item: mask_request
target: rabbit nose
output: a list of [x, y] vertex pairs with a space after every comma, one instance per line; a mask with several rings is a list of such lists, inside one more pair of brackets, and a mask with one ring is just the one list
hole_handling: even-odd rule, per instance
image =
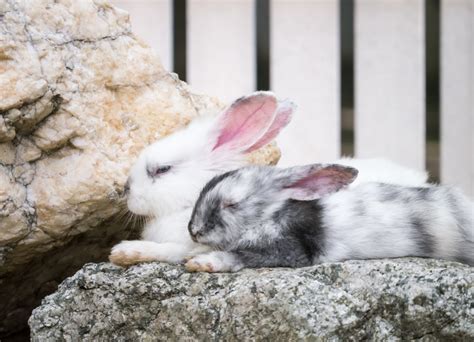
[[198, 230], [197, 230], [192, 222], [191, 221], [188, 225], [188, 230], [193, 241], [196, 242], [197, 242], [197, 236], [199, 236], [199, 234]]
[[128, 178], [124, 186], [124, 195], [128, 195], [128, 194], [130, 191], [130, 178]]

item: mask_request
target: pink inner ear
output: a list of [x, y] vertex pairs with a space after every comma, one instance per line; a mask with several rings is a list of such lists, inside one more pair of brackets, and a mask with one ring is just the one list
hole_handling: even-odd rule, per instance
[[309, 192], [314, 192], [319, 195], [323, 195], [339, 189], [343, 184], [339, 178], [337, 174], [335, 174], [329, 170], [322, 169], [296, 182], [289, 187], [294, 188], [299, 188], [307, 190]]
[[331, 165], [326, 167], [314, 169], [306, 176], [286, 187], [292, 191], [292, 193], [290, 197], [299, 200], [310, 200], [319, 198], [327, 194], [335, 192], [347, 185], [353, 182], [357, 175], [357, 170], [352, 168], [338, 165]]
[[260, 93], [237, 100], [231, 106], [223, 115], [219, 123], [221, 128], [215, 145], [212, 150], [215, 150], [224, 147], [233, 150], [244, 150], [251, 146], [264, 135], [268, 128], [274, 120], [275, 112], [277, 104], [275, 97], [268, 93]]
[[265, 134], [253, 145], [245, 151], [248, 153], [258, 149], [272, 141], [279, 133], [291, 120], [292, 114], [295, 107], [293, 103], [286, 101], [278, 105], [275, 117], [273, 122]]

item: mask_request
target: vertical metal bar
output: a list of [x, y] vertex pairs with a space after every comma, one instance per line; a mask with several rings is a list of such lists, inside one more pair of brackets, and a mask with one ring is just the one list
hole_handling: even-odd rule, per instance
[[256, 64], [256, 84], [258, 90], [268, 90], [270, 87], [270, 44], [270, 0], [255, 0], [256, 11], [255, 9], [256, 17]]
[[426, 103], [426, 168], [429, 172], [432, 181], [439, 181], [440, 167], [440, 118], [439, 114], [440, 104], [440, 84], [439, 80], [440, 60], [439, 56], [440, 54], [440, 0], [425, 0], [425, 81]]
[[187, 0], [174, 0], [173, 3], [173, 71], [178, 74], [179, 78], [185, 82], [187, 77], [186, 72], [186, 52], [187, 40], [186, 14]]
[[354, 156], [354, 0], [340, 0], [340, 60], [341, 78], [340, 82], [341, 86], [341, 156]]

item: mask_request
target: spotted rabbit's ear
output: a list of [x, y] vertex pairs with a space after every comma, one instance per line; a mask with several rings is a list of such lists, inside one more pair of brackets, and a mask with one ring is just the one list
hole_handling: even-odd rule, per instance
[[281, 170], [284, 172], [283, 176], [280, 180], [285, 197], [297, 200], [305, 201], [318, 199], [323, 196], [337, 191], [353, 182], [357, 176], [358, 172], [356, 169], [336, 164], [311, 164], [313, 165], [299, 166]]
[[275, 120], [277, 107], [277, 101], [275, 96], [270, 92], [257, 92], [237, 100], [226, 110], [221, 115], [217, 122], [217, 138], [212, 151], [228, 151], [241, 153], [251, 149], [256, 144], [263, 139]]

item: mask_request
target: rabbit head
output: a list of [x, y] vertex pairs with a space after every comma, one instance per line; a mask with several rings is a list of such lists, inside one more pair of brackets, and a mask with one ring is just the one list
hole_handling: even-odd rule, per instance
[[156, 217], [192, 206], [205, 183], [215, 175], [231, 169], [240, 167], [246, 164], [245, 155], [270, 142], [290, 121], [294, 106], [290, 101], [279, 102], [271, 92], [257, 92], [237, 100], [215, 118], [197, 119], [184, 129], [176, 132], [158, 141], [144, 149], [131, 169], [127, 185], [127, 202], [129, 210], [136, 214]]
[[285, 226], [285, 220], [299, 219], [295, 215], [316, 216], [317, 212], [306, 212], [302, 210], [287, 212], [287, 201], [293, 201], [306, 202], [316, 200], [337, 191], [353, 182], [359, 172], [353, 168], [335, 164], [313, 164], [282, 169], [268, 166], [251, 166], [228, 172], [213, 178], [203, 189], [196, 203], [188, 228], [191, 236], [194, 241], [222, 249], [227, 250], [244, 247], [259, 246], [266, 242], [277, 239], [281, 236], [281, 231]]

